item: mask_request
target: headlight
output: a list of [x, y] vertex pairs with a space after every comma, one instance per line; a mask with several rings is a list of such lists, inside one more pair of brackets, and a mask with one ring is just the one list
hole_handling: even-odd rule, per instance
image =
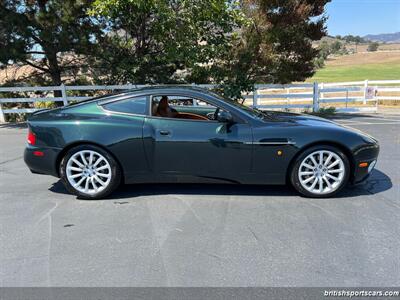
[[373, 137], [360, 131], [359, 133], [360, 137], [364, 140], [363, 141], [369, 144], [378, 144], [378, 141]]
[[354, 131], [362, 138], [365, 143], [370, 144], [378, 144], [378, 142], [375, 138], [370, 135], [363, 132], [357, 129], [353, 129], [353, 131]]
[[369, 164], [368, 171], [369, 174], [373, 169], [375, 166], [377, 161], [375, 160], [373, 161]]

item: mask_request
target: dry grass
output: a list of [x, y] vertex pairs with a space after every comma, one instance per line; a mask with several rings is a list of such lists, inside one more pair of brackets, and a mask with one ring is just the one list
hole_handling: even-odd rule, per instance
[[[400, 50], [400, 43], [395, 43], [393, 44], [381, 44], [379, 47], [379, 51], [387, 51]], [[351, 50], [355, 51], [357, 47], [357, 52], [367, 52], [368, 44], [366, 44], [358, 45], [356, 48], [356, 45], [352, 44], [347, 44], [346, 47], [349, 51]]]
[[400, 49], [395, 51], [389, 51], [365, 52], [361, 52], [353, 54], [331, 58], [327, 61], [326, 65], [327, 67], [332, 66], [353, 66], [369, 64], [388, 64], [386, 63], [395, 64], [400, 64]]

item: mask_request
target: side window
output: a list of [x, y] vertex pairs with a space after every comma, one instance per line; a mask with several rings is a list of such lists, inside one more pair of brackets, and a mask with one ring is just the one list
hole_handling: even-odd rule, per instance
[[200, 121], [215, 121], [216, 114], [218, 111], [222, 111], [222, 109], [217, 109], [217, 107], [203, 100], [193, 98], [189, 96], [173, 95], [162, 95], [158, 96], [153, 96], [151, 103], [151, 112], [152, 116], [168, 118], [185, 119], [195, 120]]
[[132, 98], [126, 99], [106, 104], [104, 106], [105, 109], [110, 111], [126, 113], [145, 115], [146, 113], [147, 101], [147, 97], [134, 97]]

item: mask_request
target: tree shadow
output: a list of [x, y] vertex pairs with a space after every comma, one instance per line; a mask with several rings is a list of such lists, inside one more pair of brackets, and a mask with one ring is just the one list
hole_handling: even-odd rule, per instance
[[[292, 186], [250, 185], [222, 184], [192, 184], [182, 183], [164, 184], [159, 183], [155, 184], [144, 184], [124, 185], [120, 186], [117, 190], [105, 199], [110, 200], [117, 200], [158, 195], [166, 195], [170, 194], [185, 195], [199, 195], [218, 196], [222, 195], [229, 196], [262, 196], [285, 197], [294, 197], [299, 195]], [[334, 197], [337, 198], [350, 198], [360, 196], [377, 194], [383, 192], [392, 188], [392, 183], [389, 177], [379, 170], [374, 170], [369, 179], [365, 182], [361, 184], [353, 186], [349, 186]], [[52, 185], [49, 189], [52, 192], [62, 194], [69, 194], [60, 180]]]

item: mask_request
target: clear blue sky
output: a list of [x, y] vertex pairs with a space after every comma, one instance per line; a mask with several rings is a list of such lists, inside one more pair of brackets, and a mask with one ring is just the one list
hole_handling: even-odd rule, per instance
[[367, 34], [374, 34], [400, 32], [400, 0], [333, 0], [326, 6], [328, 18], [327, 25], [329, 35], [345, 35], [350, 34], [363, 36]]

